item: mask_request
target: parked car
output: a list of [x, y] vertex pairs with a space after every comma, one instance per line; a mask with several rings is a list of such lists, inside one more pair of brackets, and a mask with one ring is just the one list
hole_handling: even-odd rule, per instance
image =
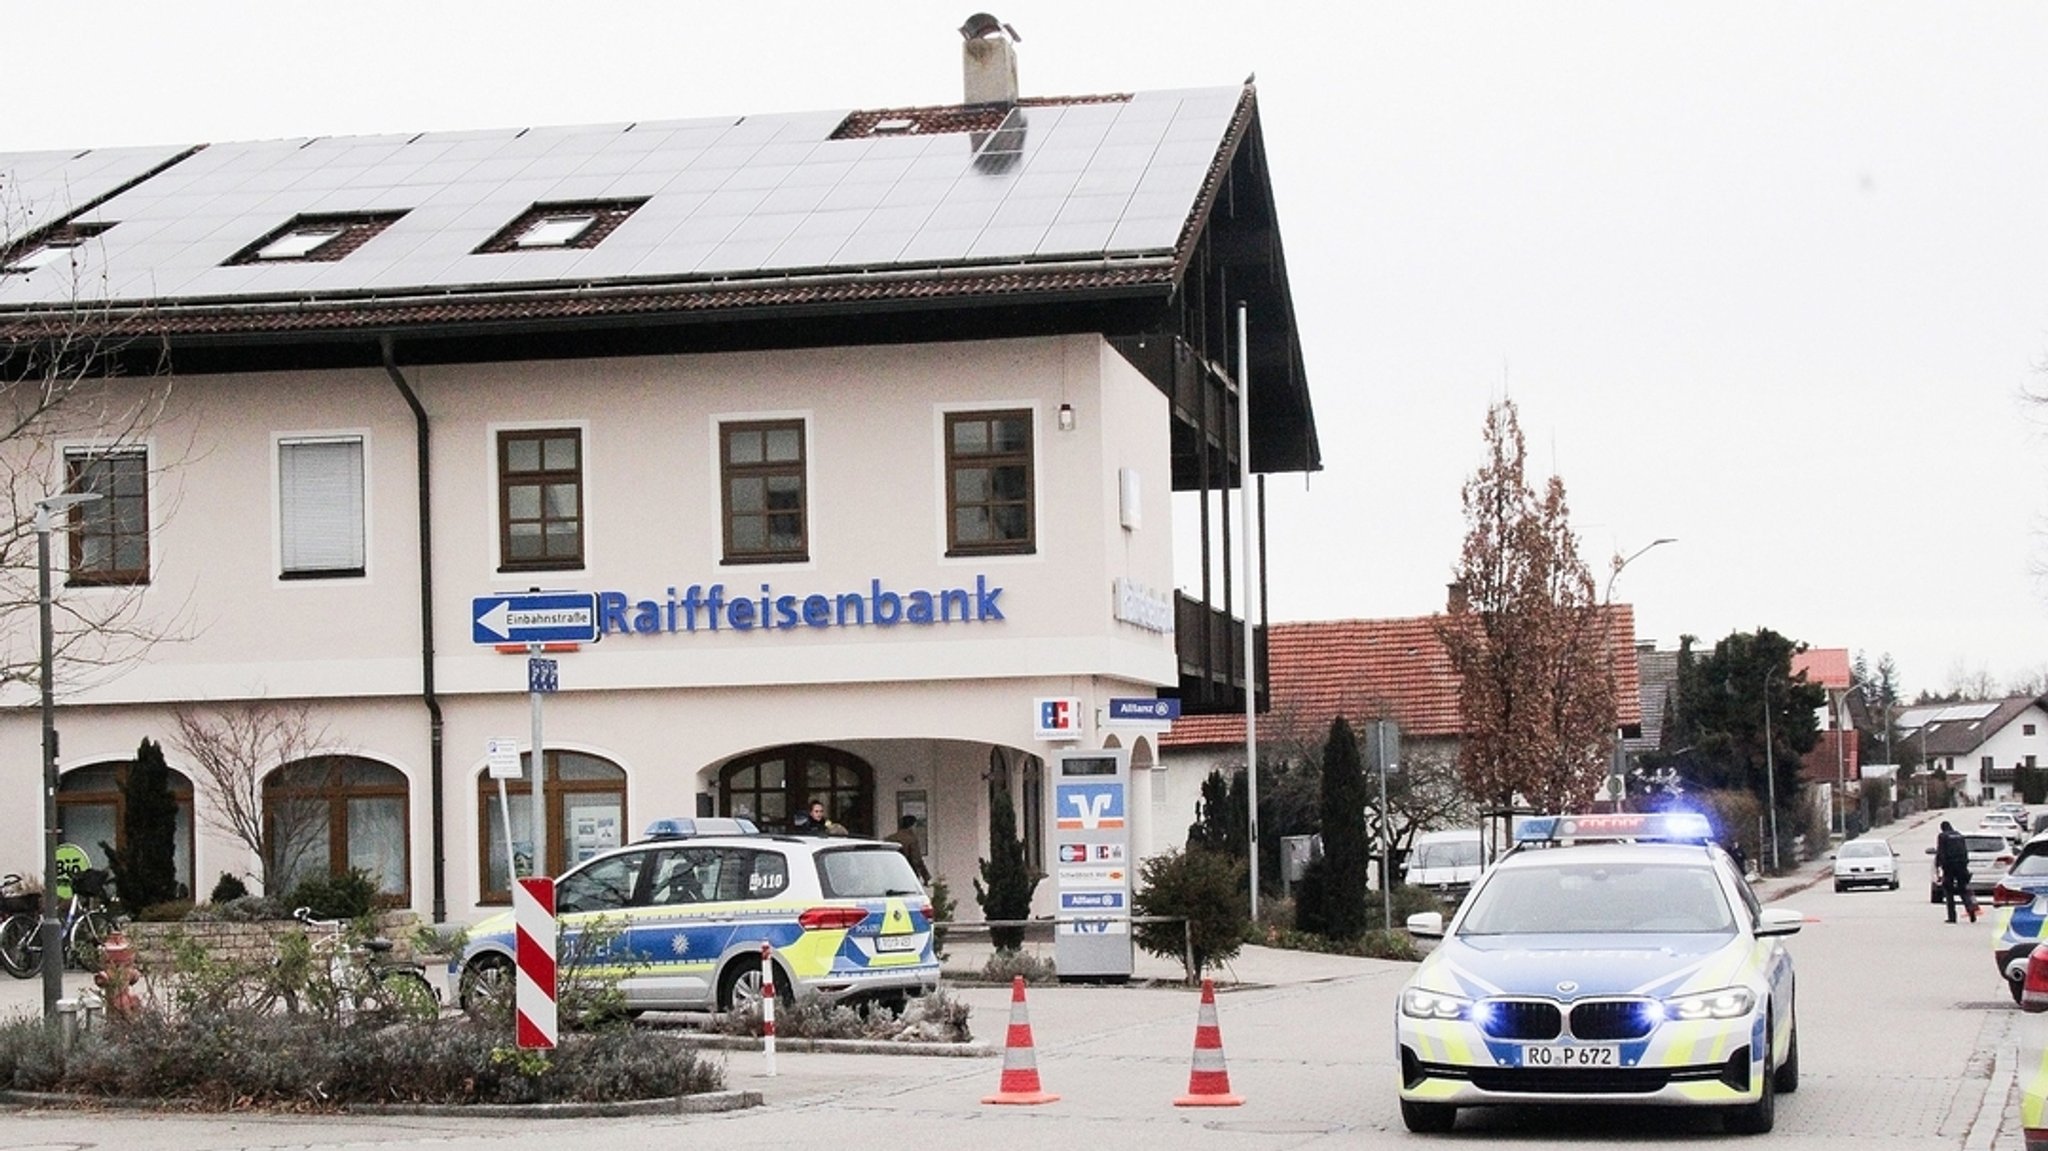
[[2030, 820], [2028, 810], [2025, 804], [2018, 801], [2010, 800], [1997, 803], [1992, 810], [2011, 815], [2019, 826], [2026, 830], [2030, 827]]
[[1984, 814], [1978, 821], [1976, 830], [2001, 834], [2016, 845], [2028, 836], [2023, 824], [2011, 814], [2002, 811], [1995, 811]]
[[[2017, 854], [2015, 847], [2003, 834], [1993, 831], [1973, 831], [1963, 833], [1968, 849], [1971, 875], [1970, 888], [1976, 894], [1989, 895], [2014, 861]], [[1938, 876], [1930, 876], [1930, 903], [1942, 903], [1943, 897]], [[1935, 849], [1929, 846], [1926, 853], [1933, 856]]]
[[1430, 889], [1448, 902], [1454, 903], [1463, 898], [1480, 874], [1483, 866], [1483, 846], [1481, 829], [1472, 828], [1424, 832], [1415, 838], [1403, 871], [1403, 882]]
[[1845, 842], [1832, 856], [1834, 889], [1838, 892], [1861, 886], [1880, 887], [1896, 891], [1900, 885], [1896, 851], [1886, 838], [1866, 837]]
[[[561, 875], [554, 888], [560, 932], [557, 955], [576, 955], [581, 933], [595, 931], [604, 953], [585, 957], [595, 967], [617, 975], [626, 1010], [724, 1010], [758, 1000], [762, 981], [762, 944], [774, 946], [775, 983], [793, 992], [811, 992], [828, 1001], [858, 998], [898, 999], [936, 987], [940, 969], [933, 947], [933, 906], [908, 861], [893, 842], [786, 835], [693, 835], [686, 821], [658, 821], [647, 840], [597, 855]], [[450, 976], [465, 1011], [510, 993], [515, 953], [513, 916], [507, 912], [476, 925], [464, 950], [450, 962]]]
[[1991, 893], [1994, 962], [2016, 999], [2020, 996], [2026, 962], [2036, 945], [2044, 941], [2044, 926], [2048, 926], [2048, 886], [2048, 833], [2031, 838], [2021, 849], [2008, 871], [1995, 884]]
[[2020, 1115], [2025, 1151], [2048, 1151], [2048, 946], [2031, 948], [2022, 965], [2022, 976], [2014, 991], [2022, 1012], [2018, 1025], [2018, 1052], [2015, 1066], [2019, 1067]]

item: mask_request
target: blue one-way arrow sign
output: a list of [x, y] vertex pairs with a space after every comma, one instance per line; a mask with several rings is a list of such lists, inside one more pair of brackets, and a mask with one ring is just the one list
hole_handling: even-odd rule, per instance
[[506, 594], [472, 598], [473, 642], [484, 645], [579, 642], [595, 642], [598, 632], [596, 596], [592, 593], [557, 592], [553, 593]]

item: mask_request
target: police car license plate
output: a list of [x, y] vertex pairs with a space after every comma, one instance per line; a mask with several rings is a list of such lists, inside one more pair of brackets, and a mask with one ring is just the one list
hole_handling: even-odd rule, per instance
[[916, 946], [917, 937], [913, 935], [888, 935], [876, 937], [876, 951], [881, 952], [898, 952], [914, 950]]
[[1620, 1066], [1619, 1049], [1613, 1045], [1527, 1045], [1523, 1047], [1522, 1066], [1553, 1068], [1611, 1068]]

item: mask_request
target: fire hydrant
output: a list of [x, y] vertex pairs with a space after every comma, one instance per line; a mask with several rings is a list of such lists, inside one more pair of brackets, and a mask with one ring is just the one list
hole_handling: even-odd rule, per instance
[[133, 946], [121, 931], [115, 930], [108, 935], [101, 948], [101, 969], [94, 976], [94, 982], [101, 989], [109, 1019], [133, 1019], [139, 1012], [142, 1004], [132, 987], [140, 978]]

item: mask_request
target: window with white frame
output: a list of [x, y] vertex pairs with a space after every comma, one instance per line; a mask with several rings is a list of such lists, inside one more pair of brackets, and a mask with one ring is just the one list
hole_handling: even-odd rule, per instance
[[361, 436], [286, 438], [278, 443], [280, 527], [280, 576], [284, 579], [311, 579], [362, 576], [366, 571], [364, 517], [364, 444]]

